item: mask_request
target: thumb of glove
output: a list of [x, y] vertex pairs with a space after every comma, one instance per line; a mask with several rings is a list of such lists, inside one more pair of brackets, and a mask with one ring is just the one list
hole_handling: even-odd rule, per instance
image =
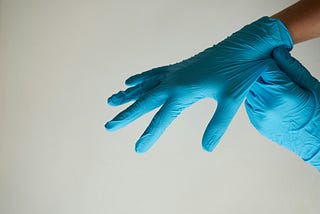
[[272, 54], [274, 59], [278, 65], [281, 70], [293, 81], [299, 86], [302, 88], [312, 92], [313, 91], [315, 90], [316, 85], [318, 85], [318, 80], [313, 77], [309, 72], [298, 60], [291, 56], [288, 49], [283, 46], [274, 49]]

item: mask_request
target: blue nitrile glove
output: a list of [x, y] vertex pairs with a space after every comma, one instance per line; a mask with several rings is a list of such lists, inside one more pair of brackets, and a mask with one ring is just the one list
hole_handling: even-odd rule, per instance
[[291, 48], [293, 44], [287, 29], [278, 19], [266, 17], [263, 17], [233, 34], [218, 44], [184, 61], [171, 65], [155, 68], [137, 75], [131, 77], [126, 80], [126, 84], [131, 87], [125, 91], [121, 91], [108, 99], [108, 103], [115, 106], [124, 104], [130, 101], [136, 101], [129, 107], [120, 113], [113, 119], [104, 126], [109, 130], [113, 131], [123, 127], [150, 111], [158, 107], [162, 106], [160, 110], [155, 115], [150, 124], [136, 144], [136, 152], [141, 153], [147, 151], [156, 141], [175, 118], [186, 108], [198, 101], [204, 98], [212, 98], [218, 101], [217, 108], [212, 119], [209, 123], [204, 134], [202, 144], [203, 148], [208, 151], [212, 151], [226, 130], [245, 97], [248, 90], [264, 70], [265, 71], [269, 69], [268, 64], [273, 60], [264, 60], [271, 57], [271, 53], [274, 48], [281, 45], [285, 45]]
[[317, 79], [311, 76], [307, 69], [291, 56], [285, 47], [278, 47], [273, 52], [274, 59], [281, 70], [268, 71], [264, 72], [258, 80], [254, 83], [249, 92], [245, 104], [247, 113], [252, 124], [262, 135], [284, 147], [300, 156], [303, 160], [308, 162], [320, 170], [320, 105], [319, 101], [320, 95], [320, 85]]

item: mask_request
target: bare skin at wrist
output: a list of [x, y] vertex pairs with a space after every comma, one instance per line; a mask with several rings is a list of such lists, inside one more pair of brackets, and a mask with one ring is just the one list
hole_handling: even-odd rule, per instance
[[291, 35], [292, 39], [295, 44], [302, 42], [319, 37], [320, 37], [320, 0], [302, 0], [272, 16], [271, 17], [280, 19], [285, 25], [288, 29]]

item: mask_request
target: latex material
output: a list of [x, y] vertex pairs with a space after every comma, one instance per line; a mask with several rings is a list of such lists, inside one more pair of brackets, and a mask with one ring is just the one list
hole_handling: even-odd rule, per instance
[[271, 57], [271, 53], [274, 48], [281, 45], [285, 45], [292, 48], [292, 41], [290, 35], [285, 27], [278, 19], [264, 17], [246, 26], [221, 42], [188, 59], [178, 63], [153, 69], [133, 76], [126, 80], [126, 84], [131, 87], [112, 96], [108, 99], [108, 103], [115, 106], [124, 104], [130, 101], [135, 101], [133, 104], [119, 114], [105, 125], [108, 130], [113, 131], [123, 127], [150, 111], [161, 106], [161, 108], [156, 114], [149, 125], [136, 144], [136, 152], [141, 153], [147, 151], [157, 140], [174, 119], [186, 108], [204, 98], [212, 98], [218, 101], [216, 110], [212, 118], [207, 127], [202, 140], [202, 146], [207, 151], [212, 151], [220, 140], [245, 97], [252, 84], [256, 81], [260, 74], [270, 68], [270, 60], [265, 60]]
[[273, 55], [274, 59], [279, 67], [283, 72], [277, 70], [264, 72], [254, 85], [250, 88], [245, 105], [250, 121], [259, 132], [266, 137], [286, 148], [300, 156], [303, 160], [308, 162], [314, 166], [320, 171], [320, 111], [319, 103], [320, 93], [320, 85], [317, 79], [311, 76], [307, 69], [291, 56], [285, 47], [279, 47], [274, 50]]

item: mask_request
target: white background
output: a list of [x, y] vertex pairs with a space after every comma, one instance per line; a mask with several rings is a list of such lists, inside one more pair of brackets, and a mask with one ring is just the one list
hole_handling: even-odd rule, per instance
[[[201, 147], [201, 138], [204, 130], [215, 109], [215, 101], [205, 99], [188, 109], [177, 119], [148, 153], [139, 155], [134, 152], [134, 144], [149, 122], [154, 112], [147, 115], [120, 131], [111, 133], [105, 131], [104, 123], [125, 107], [110, 107], [105, 104], [105, 99], [113, 93], [124, 89], [124, 80], [131, 75], [154, 67], [176, 62], [193, 55], [218, 42], [243, 26], [265, 15], [271, 15], [295, 2], [291, 0], [282, 1], [248, 0], [235, 1], [219, 0], [135, 0], [85, 0], [1, 0], [0, 52], [0, 214], [123, 214], [134, 213], [173, 214], [216, 213], [223, 214], [274, 213], [293, 214], [320, 213], [320, 175], [317, 170], [302, 161], [298, 157], [264, 138], [250, 124], [242, 106], [221, 142], [213, 153], [204, 152]], [[316, 39], [296, 46], [293, 53], [316, 77], [320, 78], [320, 40]]]

